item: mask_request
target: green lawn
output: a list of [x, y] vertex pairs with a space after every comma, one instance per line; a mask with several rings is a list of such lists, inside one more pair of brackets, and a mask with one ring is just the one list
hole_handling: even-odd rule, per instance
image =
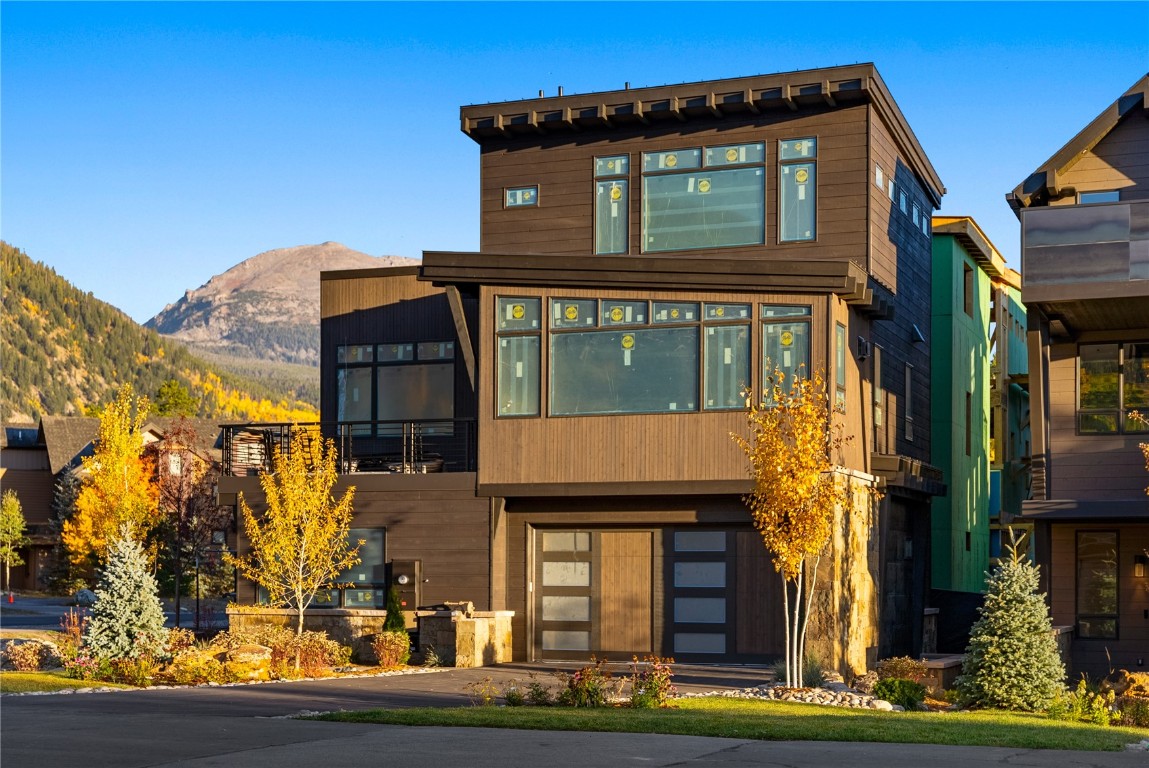
[[92, 688], [96, 687], [129, 688], [134, 686], [98, 681], [86, 681], [69, 678], [62, 670], [54, 670], [38, 672], [20, 672], [8, 671], [0, 672], [0, 693], [51, 692], [67, 689]]
[[771, 740], [916, 743], [1105, 751], [1117, 751], [1148, 737], [1149, 733], [1135, 728], [1104, 727], [1050, 720], [1040, 715], [986, 711], [965, 713], [891, 713], [801, 704], [718, 698], [695, 698], [676, 701], [674, 709], [656, 710], [511, 707], [425, 708], [332, 713], [316, 717], [322, 720], [363, 723], [651, 733]]

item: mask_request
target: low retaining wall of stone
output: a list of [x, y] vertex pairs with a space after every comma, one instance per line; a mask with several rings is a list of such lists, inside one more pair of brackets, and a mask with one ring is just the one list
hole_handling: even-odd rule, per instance
[[[386, 610], [370, 609], [306, 609], [304, 616], [304, 630], [325, 632], [329, 638], [352, 648], [354, 659], [366, 663], [375, 663], [375, 656], [371, 645], [372, 637], [381, 631], [386, 615]], [[265, 625], [281, 626], [294, 631], [298, 615], [294, 610], [260, 607], [254, 609], [246, 606], [238, 610], [230, 606], [227, 611], [230, 630], [238, 630]]]

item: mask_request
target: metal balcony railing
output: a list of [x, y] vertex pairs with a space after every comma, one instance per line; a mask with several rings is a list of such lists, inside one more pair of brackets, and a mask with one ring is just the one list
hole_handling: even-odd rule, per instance
[[430, 420], [235, 424], [223, 425], [223, 471], [226, 476], [251, 476], [271, 471], [274, 450], [290, 451], [292, 430], [303, 430], [310, 440], [330, 439], [334, 441], [341, 473], [367, 472], [400, 473], [471, 472], [476, 470], [476, 431], [474, 419]]

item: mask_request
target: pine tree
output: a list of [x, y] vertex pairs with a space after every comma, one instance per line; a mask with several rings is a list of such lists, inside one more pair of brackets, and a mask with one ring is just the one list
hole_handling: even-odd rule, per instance
[[86, 645], [94, 657], [104, 659], [135, 658], [145, 653], [157, 654], [162, 650], [166, 636], [165, 619], [158, 596], [158, 586], [149, 569], [148, 561], [142, 545], [133, 537], [129, 526], [124, 526], [110, 548], [107, 566], [103, 570], [95, 593], [97, 598], [85, 637]]
[[985, 601], [972, 628], [970, 643], [963, 661], [963, 673], [955, 682], [964, 703], [975, 706], [1026, 711], [1044, 711], [1064, 687], [1065, 670], [1059, 654], [1044, 596], [1038, 592], [1038, 569], [1012, 544], [1007, 557], [988, 575]]

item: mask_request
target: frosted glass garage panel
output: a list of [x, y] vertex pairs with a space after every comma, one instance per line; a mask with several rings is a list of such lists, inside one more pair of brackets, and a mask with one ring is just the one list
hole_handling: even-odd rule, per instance
[[679, 531], [674, 533], [674, 546], [676, 552], [724, 552], [726, 548], [726, 533], [722, 531]]
[[684, 654], [724, 654], [726, 650], [726, 637], [724, 633], [674, 633], [674, 651], [675, 655]]
[[724, 624], [726, 620], [726, 598], [674, 598], [674, 621], [678, 623], [705, 623]]
[[586, 631], [553, 631], [545, 630], [542, 634], [542, 646], [545, 651], [590, 651], [590, 633]]
[[726, 586], [726, 562], [680, 562], [674, 564], [674, 587], [722, 588]]
[[543, 596], [542, 601], [542, 620], [547, 621], [573, 621], [577, 622], [590, 621], [590, 596]]
[[546, 532], [542, 533], [543, 541], [543, 551], [557, 551], [566, 552], [590, 550], [590, 532], [558, 531], [556, 532]]
[[543, 585], [561, 587], [583, 587], [590, 586], [591, 580], [591, 567], [589, 562], [543, 562]]

